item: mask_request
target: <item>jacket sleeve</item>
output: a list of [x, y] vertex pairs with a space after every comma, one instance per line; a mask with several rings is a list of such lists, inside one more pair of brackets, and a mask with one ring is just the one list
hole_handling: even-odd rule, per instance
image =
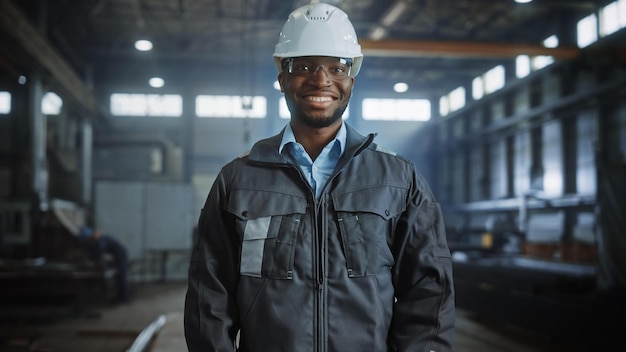
[[184, 328], [187, 345], [190, 352], [201, 351], [234, 351], [234, 343], [238, 328], [238, 313], [236, 305], [236, 289], [239, 278], [239, 240], [234, 230], [232, 215], [228, 214], [221, 205], [226, 200], [226, 189], [223, 175], [221, 172], [213, 185], [200, 215], [192, 252], [188, 274], [188, 287], [185, 299], [184, 316]]
[[398, 352], [434, 351], [439, 352], [452, 351], [455, 319], [454, 290], [451, 257], [446, 238], [445, 228], [440, 208], [426, 182], [418, 173], [414, 171], [412, 186], [408, 196], [407, 208], [397, 221], [392, 248], [396, 261], [393, 270], [393, 280], [396, 293], [396, 298], [390, 334], [391, 342]]

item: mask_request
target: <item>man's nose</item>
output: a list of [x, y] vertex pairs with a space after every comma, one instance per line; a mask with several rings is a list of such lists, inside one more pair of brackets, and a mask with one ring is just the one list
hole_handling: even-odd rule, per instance
[[324, 66], [320, 65], [321, 66], [317, 66], [311, 74], [311, 79], [317, 81], [328, 82], [331, 80], [329, 74]]

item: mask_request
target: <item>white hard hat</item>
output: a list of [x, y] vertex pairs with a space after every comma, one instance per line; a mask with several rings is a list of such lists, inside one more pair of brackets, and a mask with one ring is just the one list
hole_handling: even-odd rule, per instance
[[353, 59], [351, 75], [356, 77], [361, 67], [363, 56], [360, 45], [358, 43], [356, 33], [346, 13], [338, 8], [324, 3], [316, 3], [303, 6], [292, 12], [283, 27], [273, 55], [278, 72], [282, 72], [281, 61], [285, 58], [305, 56], [328, 56]]

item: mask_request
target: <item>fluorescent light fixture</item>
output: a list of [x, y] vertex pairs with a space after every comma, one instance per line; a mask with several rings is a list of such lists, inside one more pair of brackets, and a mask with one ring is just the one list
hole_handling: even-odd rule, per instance
[[394, 84], [393, 88], [395, 92], [399, 93], [403, 93], [407, 91], [409, 87], [407, 83], [401, 82], [397, 82], [399, 83]]
[[403, 1], [397, 1], [393, 6], [387, 13], [383, 18], [381, 22], [383, 26], [387, 27], [390, 26], [395, 23], [395, 22], [406, 9], [407, 8], [407, 4]]
[[379, 40], [383, 38], [386, 34], [387, 32], [385, 28], [380, 26], [378, 26], [371, 32], [370, 37], [373, 40]]
[[143, 40], [137, 40], [135, 43], [135, 48], [140, 51], [150, 51], [153, 47], [153, 45], [151, 41], [142, 39]]
[[532, 2], [532, 0], [515, 0], [516, 3], [528, 3]]
[[154, 77], [149, 80], [149, 85], [154, 88], [160, 88], [164, 86], [164, 81], [162, 78], [158, 77]]

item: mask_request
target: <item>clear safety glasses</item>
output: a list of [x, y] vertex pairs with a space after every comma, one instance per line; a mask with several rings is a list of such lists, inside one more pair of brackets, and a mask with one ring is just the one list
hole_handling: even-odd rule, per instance
[[330, 78], [334, 80], [343, 80], [349, 76], [353, 60], [344, 58], [330, 58], [322, 60], [316, 58], [304, 57], [298, 57], [296, 58], [288, 58], [283, 61], [283, 67], [290, 75], [301, 77], [312, 77], [316, 75], [319, 69], [320, 69]]

